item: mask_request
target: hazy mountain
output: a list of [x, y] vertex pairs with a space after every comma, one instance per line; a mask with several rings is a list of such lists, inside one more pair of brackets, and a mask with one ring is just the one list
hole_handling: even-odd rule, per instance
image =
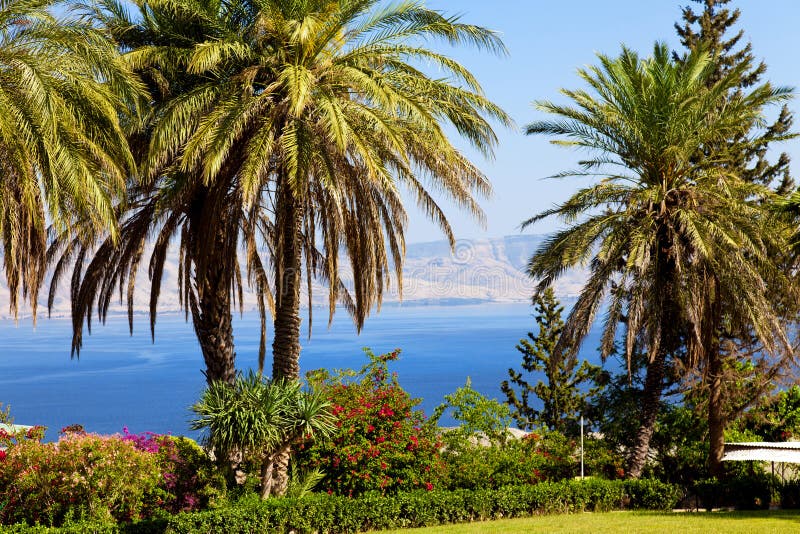
[[[445, 240], [408, 245], [403, 280], [403, 305], [442, 304], [459, 304], [485, 302], [528, 302], [534, 285], [525, 273], [526, 264], [543, 238], [537, 235], [519, 235], [500, 238], [457, 241], [454, 253]], [[174, 258], [165, 268], [159, 310], [166, 312], [179, 310], [177, 294], [177, 265]], [[556, 283], [555, 290], [559, 297], [566, 299], [576, 296], [585, 279], [585, 271], [569, 272]], [[147, 311], [149, 286], [145, 267], [141, 270], [135, 298], [135, 310], [142, 312]], [[69, 315], [68, 280], [56, 292], [54, 315]], [[0, 317], [8, 317], [8, 290], [4, 281], [0, 279]], [[400, 302], [397, 280], [393, 277], [384, 300], [388, 304]], [[326, 293], [322, 286], [314, 286], [314, 304], [324, 304]], [[245, 294], [245, 309], [256, 308], [252, 294]], [[47, 293], [43, 291], [40, 309], [45, 310]], [[113, 311], [123, 313], [124, 307], [117, 305]], [[345, 271], [342, 277], [348, 280], [351, 276]]]

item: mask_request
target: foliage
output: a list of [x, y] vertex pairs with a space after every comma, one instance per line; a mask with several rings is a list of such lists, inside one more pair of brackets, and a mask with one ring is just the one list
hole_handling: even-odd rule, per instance
[[458, 427], [447, 431], [444, 438], [448, 443], [456, 439], [468, 439], [487, 440], [492, 444], [504, 444], [508, 438], [508, 431], [510, 420], [510, 411], [507, 405], [486, 397], [472, 388], [469, 376], [464, 387], [459, 388], [453, 393], [444, 396], [444, 403], [436, 407], [429, 421], [429, 425], [438, 425], [441, 417], [447, 414], [458, 423]]
[[[773, 388], [775, 377], [786, 371], [793, 359], [793, 351], [785, 344], [776, 351], [767, 344], [767, 351], [762, 348], [763, 336], [753, 336], [754, 320], [747, 314], [737, 314], [740, 288], [721, 288], [715, 275], [710, 275], [704, 297], [709, 303], [703, 328], [706, 332], [698, 379], [694, 385], [705, 398], [709, 432], [709, 466], [712, 473], [721, 477], [723, 470], [724, 432], [727, 425], [745, 409]], [[714, 72], [707, 82], [710, 88], [720, 79], [733, 75], [737, 81], [729, 90], [730, 98], [737, 99], [747, 90], [759, 83], [766, 71], [766, 63], [755, 60], [750, 43], [741, 44], [744, 30], [733, 31], [741, 13], [738, 8], [731, 10], [726, 7], [730, 0], [703, 0], [703, 10], [696, 14], [690, 5], [683, 8], [683, 25], [674, 25], [682, 43], [689, 52], [706, 51], [713, 55]], [[795, 189], [789, 167], [789, 156], [783, 152], [773, 164], [768, 158], [775, 150], [775, 142], [791, 138], [792, 114], [785, 104], [776, 121], [767, 127], [766, 120], [754, 121], [748, 129], [730, 134], [698, 149], [693, 159], [699, 162], [714, 154], [725, 153], [725, 161], [719, 163], [721, 171], [729, 173], [744, 181], [773, 189], [779, 195], [785, 195]], [[767, 295], [776, 315], [788, 322], [796, 321], [797, 316], [796, 296], [788, 298], [782, 280], [775, 286], [771, 277], [766, 275], [761, 291]], [[771, 252], [770, 262], [790, 276], [794, 271], [791, 259], [783, 255], [790, 250], [788, 242]], [[791, 209], [791, 198], [786, 213], [794, 216], [795, 227], [798, 219]], [[766, 198], [749, 200], [776, 202]]]
[[158, 507], [172, 513], [184, 511], [192, 511], [217, 506], [225, 499], [225, 481], [201, 447], [191, 439], [147, 432], [140, 434], [130, 434], [126, 426], [123, 430], [123, 441], [129, 441], [138, 449], [155, 455], [161, 474], [161, 481], [159, 486], [162, 491], [158, 499]]
[[723, 506], [733, 506], [737, 509], [744, 510], [768, 509], [772, 501], [774, 491], [780, 491], [780, 483], [776, 477], [759, 470], [746, 473], [741, 473], [736, 476], [720, 480], [713, 478], [697, 481], [693, 488], [701, 502], [703, 507], [709, 510]]
[[649, 475], [688, 488], [694, 481], [708, 476], [708, 467], [707, 463], [708, 449], [707, 437], [708, 433], [707, 421], [703, 414], [692, 407], [673, 404], [666, 404], [658, 418], [656, 428], [651, 443], [654, 453], [646, 471]]
[[[535, 318], [538, 328], [536, 335], [529, 331], [527, 340], [522, 338], [516, 348], [523, 355], [522, 368], [527, 373], [543, 372], [546, 379], [533, 386], [524, 378], [521, 371], [508, 369], [510, 380], [502, 381], [501, 388], [507, 397], [509, 406], [513, 407], [512, 415], [521, 429], [532, 429], [539, 426], [564, 433], [576, 434], [579, 415], [583, 412], [587, 398], [597, 393], [597, 388], [584, 392], [580, 391], [580, 385], [591, 382], [598, 384], [602, 382], [602, 369], [585, 361], [579, 363], [573, 351], [555, 351], [563, 326], [562, 314], [563, 309], [550, 286], [544, 292], [536, 294], [533, 298], [536, 314]], [[541, 410], [535, 409], [530, 401], [531, 392], [544, 404]], [[515, 388], [521, 389], [519, 398]]]
[[447, 469], [444, 481], [449, 489], [465, 488], [469, 489], [494, 488], [508, 485], [533, 484], [543, 481], [557, 481], [573, 477], [579, 474], [575, 442], [556, 432], [546, 432], [542, 434], [532, 433], [519, 440], [510, 440], [503, 446], [488, 446], [465, 440], [459, 442], [451, 439], [447, 439], [447, 447], [443, 453]]
[[744, 416], [735, 423], [734, 427], [751, 433], [766, 441], [786, 441], [800, 438], [800, 386], [795, 385], [770, 396], [762, 397], [759, 403], [746, 412]]
[[152, 498], [156, 493], [161, 477], [157, 459], [154, 455], [137, 449], [133, 443], [117, 436], [105, 437], [92, 434], [67, 433], [56, 443], [41, 443], [35, 439], [22, 439], [10, 446], [0, 464], [0, 523], [7, 524], [21, 521], [57, 525], [68, 519], [108, 520], [127, 521], [147, 515], [154, 509]]
[[778, 491], [780, 499], [780, 506], [784, 509], [800, 509], [800, 478], [795, 478], [784, 482], [780, 485]]
[[329, 410], [330, 404], [319, 391], [304, 391], [299, 381], [269, 380], [251, 371], [246, 375], [238, 375], [232, 384], [222, 381], [213, 382], [204, 391], [200, 399], [191, 409], [199, 416], [191, 424], [192, 429], [208, 431], [206, 439], [223, 465], [236, 455], [260, 464], [262, 480], [262, 495], [265, 499], [271, 492], [273, 462], [276, 455], [287, 450], [291, 445], [316, 437], [324, 437], [332, 433], [334, 418]]
[[56, 16], [53, 11], [58, 2], [47, 0], [7, 0], [0, 4], [0, 100], [3, 112], [0, 116], [0, 155], [3, 178], [0, 182], [0, 261], [4, 266], [9, 292], [9, 306], [13, 315], [17, 316], [20, 297], [28, 300], [35, 321], [39, 291], [47, 269], [46, 244], [48, 223], [59, 233], [69, 229], [76, 220], [96, 230], [108, 230], [113, 237], [117, 235], [115, 204], [124, 193], [125, 179], [135, 166], [123, 132], [124, 125], [135, 115], [139, 89], [111, 43], [92, 25], [75, 17]]
[[339, 495], [356, 496], [371, 491], [387, 494], [417, 488], [432, 490], [441, 477], [442, 463], [439, 452], [440, 445], [434, 428], [425, 421], [424, 413], [416, 409], [419, 401], [413, 398], [400, 386], [396, 374], [389, 372], [388, 365], [399, 357], [399, 351], [377, 356], [367, 349], [368, 363], [358, 372], [348, 370], [340, 371], [332, 376], [323, 371], [309, 373], [310, 380], [316, 389], [332, 403], [336, 430], [330, 439], [315, 441], [311, 446], [300, 445], [298, 455], [298, 465], [322, 469], [326, 476], [319, 486], [328, 492]]
[[[698, 479], [708, 477], [705, 460], [708, 450], [706, 441], [707, 423], [704, 417], [680, 394], [683, 383], [678, 369], [671, 365], [665, 372], [665, 391], [658, 406], [658, 412], [649, 446], [648, 460], [642, 468], [645, 475], [686, 487]], [[604, 469], [615, 470], [613, 457], [619, 457], [621, 451], [629, 451], [636, 442], [638, 429], [630, 422], [636, 420], [640, 413], [644, 390], [646, 356], [636, 352], [631, 361], [630, 373], [622, 372], [612, 375], [604, 388], [591, 399], [587, 407], [588, 418], [596, 422], [595, 427], [601, 438], [596, 443], [612, 455]], [[592, 460], [587, 452], [587, 462]]]
[[624, 324], [624, 353], [630, 362], [636, 350], [646, 353], [648, 364], [637, 441], [631, 452], [630, 476], [638, 476], [646, 459], [650, 437], [655, 424], [667, 359], [686, 348], [683, 366], [694, 369], [709, 351], [715, 328], [710, 322], [724, 294], [728, 319], [747, 325], [769, 353], [790, 345], [778, 311], [763, 289], [768, 285], [780, 289], [790, 301], [798, 291], [775, 261], [761, 261], [786, 249], [789, 225], [764, 205], [775, 196], [767, 187], [746, 181], [726, 167], [733, 156], [723, 149], [704, 159], [694, 157], [706, 146], [718, 146], [729, 138], [748, 134], [763, 122], [764, 106], [788, 100], [790, 91], [764, 84], [747, 91], [734, 92], [746, 65], [734, 66], [716, 80], [716, 64], [705, 51], [693, 51], [680, 61], [672, 60], [665, 44], [655, 44], [652, 56], [644, 59], [625, 47], [617, 59], [600, 55], [600, 66], [579, 70], [579, 74], [594, 92], [562, 90], [572, 105], [539, 102], [537, 107], [555, 118], [528, 125], [527, 133], [557, 136], [555, 143], [592, 151], [579, 170], [563, 172], [557, 176], [598, 176], [596, 183], [580, 190], [565, 202], [526, 221], [526, 226], [550, 216], [558, 216], [569, 226], [547, 238], [531, 260], [529, 270], [541, 293], [568, 268], [581, 264], [591, 264], [588, 279], [566, 322], [554, 350], [576, 351], [592, 325], [602, 302], [608, 302], [600, 348], [603, 358], [615, 351], [618, 324]]
[[[580, 474], [580, 448], [577, 442], [555, 431], [531, 432], [522, 439], [508, 441], [504, 446], [483, 446], [467, 442], [456, 443], [449, 441], [443, 455], [447, 470], [443, 481], [448, 489], [468, 489], [495, 488], [509, 485], [536, 484], [545, 481], [553, 482], [576, 477]], [[623, 478], [623, 457], [609, 448], [603, 440], [586, 439], [584, 444], [585, 452], [585, 476], [609, 479]]]
[[[763, 61], [757, 62], [750, 42], [741, 44], [745, 32], [740, 29], [729, 36], [725, 35], [735, 27], [742, 12], [737, 8], [731, 10], [725, 7], [731, 0], [693, 0], [704, 5], [702, 12], [697, 13], [689, 5], [682, 9], [683, 25], [676, 23], [675, 28], [683, 46], [690, 51], [704, 47], [715, 56], [716, 73], [712, 80], [718, 79], [730, 70], [743, 65], [747, 67], [741, 72], [739, 85], [741, 89], [753, 86], [763, 77], [767, 68]], [[740, 143], [739, 152], [736, 156], [736, 166], [744, 171], [742, 175], [743, 179], [772, 187], [781, 195], [791, 192], [795, 185], [789, 170], [790, 156], [783, 152], [773, 164], [767, 158], [770, 144], [788, 134], [793, 120], [793, 115], [785, 104], [774, 123], [759, 135], [755, 143], [735, 138], [731, 140], [732, 144]]]
[[13, 424], [13, 417], [11, 416], [10, 405], [4, 405], [0, 401], [0, 424], [5, 424], [9, 425]]
[[386, 496], [371, 494], [356, 498], [324, 495], [316, 495], [303, 499], [273, 499], [266, 501], [247, 499], [219, 510], [174, 516], [163, 520], [161, 528], [175, 533], [210, 532], [222, 529], [239, 532], [318, 532], [339, 533], [396, 528], [408, 528], [500, 518], [521, 517], [534, 514], [631, 509], [672, 509], [680, 493], [676, 487], [651, 480], [631, 481], [571, 480], [557, 483], [543, 483], [535, 485], [509, 486], [497, 489], [404, 492]]

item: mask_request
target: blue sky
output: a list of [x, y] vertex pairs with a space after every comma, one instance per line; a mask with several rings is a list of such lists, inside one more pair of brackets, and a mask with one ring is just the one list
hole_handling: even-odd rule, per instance
[[[595, 54], [617, 55], [622, 43], [646, 55], [656, 40], [664, 41], [673, 49], [681, 47], [672, 25], [681, 17], [681, 7], [690, 4], [698, 11], [703, 7], [689, 0], [576, 0], [559, 2], [535, 0], [427, 0], [427, 5], [451, 15], [459, 14], [464, 22], [479, 24], [500, 32], [511, 54], [503, 59], [469, 50], [451, 50], [451, 54], [469, 67], [482, 83], [487, 94], [515, 119], [517, 131], [499, 130], [500, 144], [493, 162], [483, 161], [478, 153], [464, 149], [490, 178], [495, 190], [493, 198], [480, 202], [487, 214], [488, 224], [485, 230], [451, 205], [443, 203], [459, 238], [494, 237], [518, 233], [521, 221], [567, 197], [580, 183], [576, 180], [542, 180], [546, 176], [573, 167], [580, 154], [567, 149], [551, 146], [546, 138], [525, 136], [521, 131], [526, 124], [540, 117], [530, 104], [533, 100], [557, 99], [559, 87], [579, 88], [576, 68], [596, 63]], [[800, 47], [796, 44], [800, 20], [800, 3], [792, 0], [747, 1], [733, 0], [728, 6], [742, 10], [738, 26], [745, 31], [744, 39], [752, 43], [754, 54], [768, 64], [766, 79], [777, 85], [800, 87]], [[407, 238], [409, 243], [441, 239], [441, 233], [409, 204], [410, 222]], [[782, 149], [793, 156], [795, 175], [800, 169], [800, 138], [783, 144]], [[557, 227], [557, 220], [538, 223], [529, 233], [545, 233]], [[800, 100], [795, 99], [789, 106], [800, 116]]]

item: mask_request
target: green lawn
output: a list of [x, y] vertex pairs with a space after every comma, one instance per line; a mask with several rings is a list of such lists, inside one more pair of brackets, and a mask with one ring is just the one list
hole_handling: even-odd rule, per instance
[[498, 534], [544, 532], [559, 532], [599, 534], [606, 533], [641, 533], [664, 532], [672, 534], [699, 533], [736, 533], [751, 534], [800, 532], [800, 511], [763, 511], [757, 512], [671, 513], [631, 512], [590, 513], [566, 515], [551, 515], [516, 519], [392, 531], [398, 533], [463, 534], [489, 533]]

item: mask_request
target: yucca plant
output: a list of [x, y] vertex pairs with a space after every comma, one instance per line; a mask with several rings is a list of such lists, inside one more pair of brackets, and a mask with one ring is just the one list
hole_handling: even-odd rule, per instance
[[617, 59], [599, 55], [600, 65], [578, 71], [591, 90], [562, 90], [570, 104], [538, 103], [538, 109], [555, 117], [529, 125], [526, 133], [556, 136], [554, 143], [588, 150], [592, 157], [580, 162], [581, 170], [561, 173], [558, 177], [595, 176], [598, 182], [575, 193], [569, 200], [526, 221], [526, 226], [549, 216], [558, 216], [568, 226], [548, 237], [531, 260], [529, 268], [542, 292], [568, 268], [588, 263], [589, 276], [565, 324], [555, 351], [577, 351], [603, 303], [607, 301], [601, 349], [604, 358], [615, 349], [618, 325], [625, 319], [624, 352], [630, 358], [636, 348], [649, 354], [640, 424], [628, 471], [629, 476], [638, 477], [645, 462], [656, 418], [668, 357], [688, 366], [696, 365], [716, 340], [709, 319], [720, 302], [726, 302], [730, 319], [747, 326], [769, 351], [790, 347], [775, 304], [766, 297], [768, 285], [790, 296], [798, 292], [775, 262], [775, 254], [784, 249], [789, 226], [766, 207], [773, 194], [767, 187], [744, 181], [734, 172], [724, 140], [746, 134], [763, 123], [764, 106], [786, 100], [791, 92], [765, 84], [746, 91], [734, 91], [745, 65], [732, 68], [714, 80], [714, 59], [703, 51], [694, 51], [680, 62], [671, 59], [666, 45], [656, 44], [651, 57], [643, 58], [625, 47]]
[[299, 381], [269, 380], [254, 372], [237, 375], [232, 384], [224, 381], [211, 382], [192, 409], [198, 417], [191, 422], [191, 429], [206, 430], [206, 443], [214, 452], [215, 457], [224, 464], [234, 458], [259, 463], [261, 467], [261, 496], [266, 499], [273, 491], [273, 469], [276, 457], [285, 454], [293, 444], [306, 439], [325, 437], [333, 432], [333, 417], [329, 410], [329, 402], [318, 392], [304, 390]]

